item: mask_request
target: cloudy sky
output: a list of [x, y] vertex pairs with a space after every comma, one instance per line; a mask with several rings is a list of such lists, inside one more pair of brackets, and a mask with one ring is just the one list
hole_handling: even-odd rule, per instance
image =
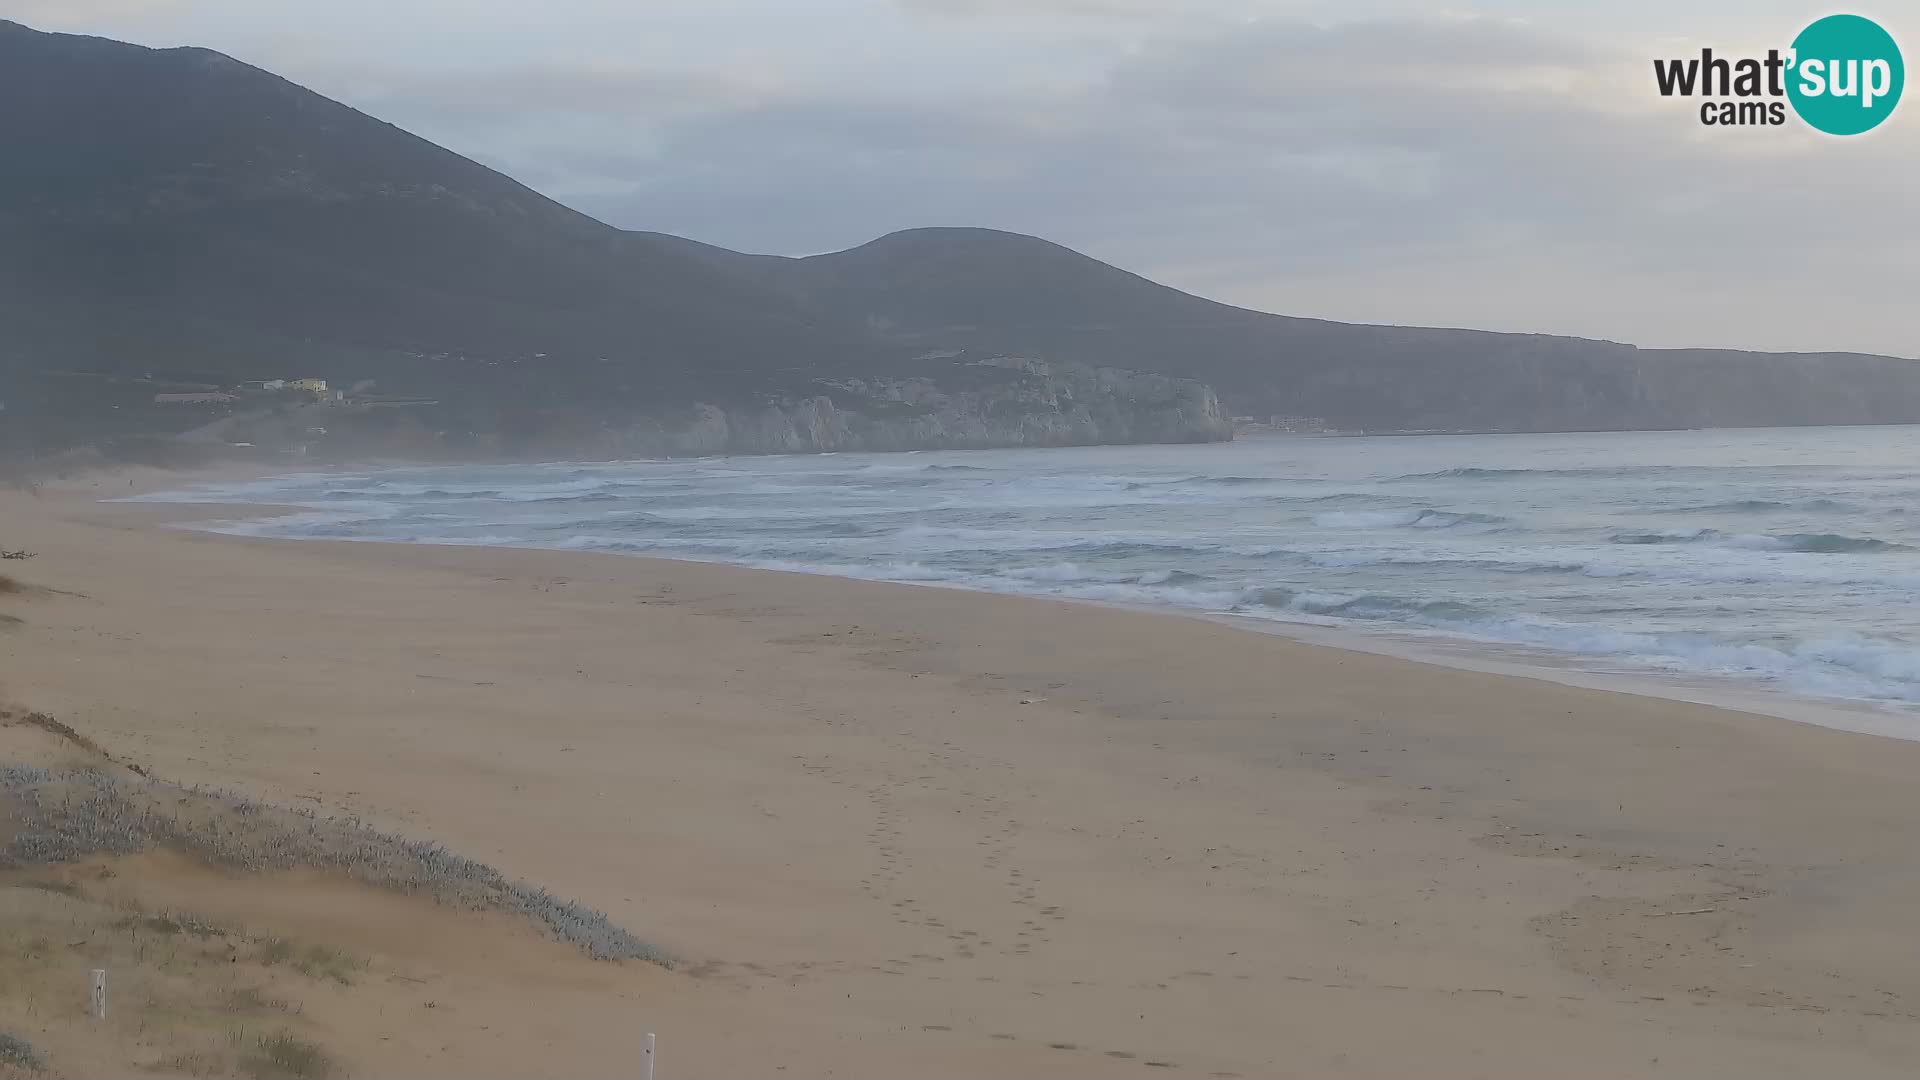
[[[1653, 92], [1652, 58], [1783, 48], [1826, 4], [1780, 0], [1456, 0], [540, 0], [0, 0], [0, 15], [49, 30], [100, 34], [156, 46], [203, 44], [272, 70], [507, 172], [550, 195], [617, 225], [675, 232], [742, 250], [796, 254], [838, 249], [916, 225], [978, 225], [1035, 233], [1190, 291], [1265, 310], [1348, 320], [1569, 333], [1654, 345], [1867, 350], [1920, 357], [1920, 99], [1869, 136], [1840, 141], [1799, 128], [1703, 129], [1692, 106]], [[1876, 0], [1851, 9], [1881, 19], [1914, 57], [1920, 49], [1920, 8]]]

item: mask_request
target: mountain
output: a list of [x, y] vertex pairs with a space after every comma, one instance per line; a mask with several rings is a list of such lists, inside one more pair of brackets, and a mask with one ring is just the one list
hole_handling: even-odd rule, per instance
[[856, 336], [813, 325], [779, 298], [576, 213], [489, 169], [243, 63], [199, 49], [151, 50], [98, 39], [42, 34], [0, 22], [0, 99], [17, 104], [0, 114], [0, 225], [10, 257], [0, 263], [11, 322], [34, 328], [37, 347], [86, 365], [179, 366], [258, 377], [272, 354], [313, 352], [311, 364], [348, 365], [395, 350], [487, 356], [618, 352], [664, 385], [704, 370], [811, 363], [872, 348]]
[[983, 229], [918, 229], [893, 234], [852, 250], [802, 259], [745, 256], [683, 240], [679, 249], [745, 281], [768, 286], [815, 312], [914, 348], [962, 348], [1017, 352], [1173, 374], [1206, 381], [1236, 415], [1320, 417], [1341, 428], [1383, 430], [1585, 430], [1920, 422], [1920, 361], [1858, 354], [1776, 354], [1718, 350], [1650, 350], [1617, 343], [1555, 336], [1350, 324], [1266, 314], [1216, 303], [1155, 283], [1041, 239]]
[[576, 447], [841, 448], [1220, 437], [1211, 385], [1231, 413], [1323, 417], [1340, 428], [1517, 430], [1920, 421], [1920, 364], [1883, 357], [1655, 351], [1580, 339], [1344, 324], [1263, 314], [1190, 296], [1036, 238], [978, 229], [926, 229], [894, 234], [852, 250], [802, 259], [742, 254], [667, 235], [615, 230], [474, 162], [242, 62], [203, 49], [156, 49], [0, 25], [0, 257], [0, 434], [18, 442], [72, 441], [130, 429], [209, 427], [247, 404], [157, 410], [155, 393], [216, 391], [241, 381], [310, 375], [417, 404], [377, 415], [337, 410], [323, 422], [278, 408], [261, 432], [361, 428], [492, 452], [565, 453]]
[[[260, 70], [203, 49], [157, 50], [0, 24], [0, 100], [32, 104], [0, 114], [0, 309], [9, 336], [0, 347], [0, 399], [17, 402], [5, 423], [19, 433], [38, 420], [37, 441], [89, 439], [139, 424], [247, 431], [274, 442], [301, 442], [310, 429], [386, 428], [390, 438], [452, 433], [468, 451], [567, 453], [584, 446], [701, 445], [709, 450], [894, 446], [918, 434], [967, 445], [1223, 436], [1211, 394], [1162, 386], [1125, 408], [1110, 385], [1076, 365], [994, 369], [983, 379], [971, 362], [915, 362], [854, 323], [683, 252], [684, 243], [617, 230], [572, 211], [491, 170]], [[244, 380], [319, 377], [341, 386], [372, 381], [384, 396], [434, 401], [403, 416], [273, 409], [237, 428], [205, 394]], [[200, 391], [199, 408], [153, 408], [164, 391]], [[782, 434], [767, 413], [809, 418]], [[730, 420], [716, 443], [713, 410]]]

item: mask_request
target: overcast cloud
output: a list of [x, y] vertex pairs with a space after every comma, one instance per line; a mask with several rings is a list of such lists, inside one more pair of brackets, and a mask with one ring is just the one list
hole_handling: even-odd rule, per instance
[[[1868, 137], [1834, 141], [1797, 127], [1722, 131], [1700, 127], [1691, 106], [1653, 93], [1652, 57], [1783, 46], [1825, 6], [1767, 1], [1687, 4], [1472, 0], [1446, 5], [1370, 0], [1337, 4], [1252, 0], [556, 0], [538, 4], [460, 0], [0, 0], [0, 14], [45, 29], [102, 34], [151, 45], [204, 44], [272, 70], [508, 172], [546, 193], [616, 225], [673, 232], [744, 250], [798, 254], [848, 247], [901, 227], [964, 223], [1039, 234], [1184, 289], [1266, 310], [1341, 319], [1570, 333], [1650, 344], [1879, 351], [1919, 356], [1920, 100]], [[1862, 7], [1883, 21], [1915, 56], [1920, 19]]]

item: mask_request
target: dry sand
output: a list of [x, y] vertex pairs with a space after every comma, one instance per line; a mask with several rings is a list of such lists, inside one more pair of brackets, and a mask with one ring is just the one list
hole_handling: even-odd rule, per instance
[[408, 910], [396, 899], [331, 900], [325, 882], [272, 879], [221, 890], [177, 866], [147, 876], [237, 920], [334, 919], [330, 932], [441, 981], [434, 1013], [387, 986], [324, 1017], [357, 1074], [633, 1075], [641, 1032], [661, 1033], [661, 1076], [1597, 1076], [1912, 1075], [1920, 1066], [1920, 984], [1912, 913], [1920, 907], [1920, 746], [1735, 712], [1340, 651], [1197, 620], [1006, 597], [609, 556], [237, 539], [156, 527], [181, 509], [97, 504], [90, 491], [0, 495], [0, 546], [42, 553], [0, 569], [65, 593], [0, 597], [0, 695], [58, 716], [121, 757], [176, 781], [215, 784], [429, 838], [595, 906], [684, 960], [678, 970], [593, 963], [501, 920]]

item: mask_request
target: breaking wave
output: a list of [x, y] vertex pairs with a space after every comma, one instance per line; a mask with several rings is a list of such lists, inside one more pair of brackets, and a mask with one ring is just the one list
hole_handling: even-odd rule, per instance
[[1913, 546], [1872, 538], [1830, 533], [1804, 533], [1777, 535], [1755, 534], [1726, 534], [1709, 527], [1691, 530], [1618, 533], [1611, 538], [1614, 544], [1643, 546], [1648, 545], [1709, 543], [1748, 550], [1826, 554], [1847, 554], [1915, 551]]
[[1549, 650], [1564, 662], [1739, 679], [1802, 694], [1920, 704], [1920, 514], [1910, 430], [1780, 432], [1412, 439], [1269, 440], [1211, 448], [1125, 448], [399, 469], [297, 474], [138, 499], [295, 506], [296, 514], [202, 525], [246, 536], [524, 547], [725, 562], [781, 570], [1205, 612], [1458, 639], [1491, 647]]

